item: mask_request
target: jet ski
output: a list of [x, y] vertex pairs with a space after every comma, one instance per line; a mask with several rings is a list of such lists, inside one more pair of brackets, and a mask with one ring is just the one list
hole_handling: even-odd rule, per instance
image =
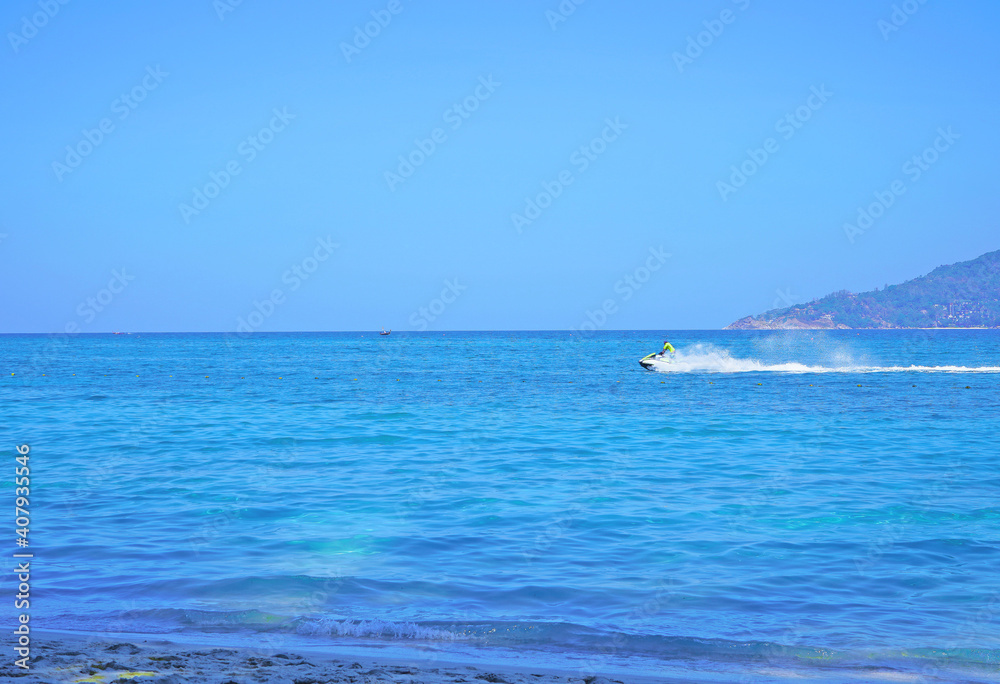
[[640, 365], [647, 370], [655, 370], [657, 364], [666, 364], [673, 363], [673, 359], [671, 355], [666, 353], [661, 352], [659, 353], [652, 353], [642, 358], [639, 362]]

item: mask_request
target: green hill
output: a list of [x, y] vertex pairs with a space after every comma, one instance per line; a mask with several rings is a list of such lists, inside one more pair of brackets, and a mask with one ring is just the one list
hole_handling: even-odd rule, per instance
[[1000, 327], [1000, 249], [969, 261], [938, 267], [927, 275], [883, 289], [857, 294], [841, 291], [808, 303], [769, 311], [756, 316], [749, 316], [733, 323], [726, 329], [847, 328], [891, 328]]

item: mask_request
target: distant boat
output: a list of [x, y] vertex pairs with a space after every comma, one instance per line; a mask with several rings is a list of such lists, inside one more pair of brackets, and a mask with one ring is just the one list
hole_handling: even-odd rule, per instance
[[380, 333], [381, 336], [387, 336], [391, 334], [391, 329], [388, 331], [387, 331], [383, 328], [381, 332]]

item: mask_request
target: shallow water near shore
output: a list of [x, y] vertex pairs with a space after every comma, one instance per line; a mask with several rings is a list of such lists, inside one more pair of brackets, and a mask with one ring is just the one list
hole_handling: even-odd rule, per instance
[[330, 334], [0, 336], [0, 429], [7, 444], [31, 444], [33, 585], [32, 624], [45, 629], [186, 637], [216, 643], [417, 649], [445, 659], [487, 654], [584, 671], [621, 670], [740, 673], [756, 681], [842, 672], [892, 672], [933, 678], [956, 669], [971, 681], [988, 681], [1000, 672], [1000, 596], [998, 590], [1000, 498], [1000, 330], [941, 331], [671, 332], [677, 362], [659, 373], [640, 369], [638, 359], [662, 346], [663, 333], [603, 332], [582, 337], [560, 332]]

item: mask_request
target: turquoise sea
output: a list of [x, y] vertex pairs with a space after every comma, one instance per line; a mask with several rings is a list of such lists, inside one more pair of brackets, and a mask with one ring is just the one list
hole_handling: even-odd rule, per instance
[[[0, 335], [0, 427], [10, 466], [1, 486], [12, 508], [15, 444], [31, 445], [32, 624], [37, 629], [166, 637], [215, 643], [338, 651], [360, 650], [419, 659], [527, 662], [580, 672], [635, 672], [692, 681], [999, 681], [1000, 668], [1000, 331], [603, 332], [584, 337], [565, 332], [215, 334]], [[677, 362], [664, 372], [645, 372], [636, 361], [660, 347], [665, 336], [678, 348]], [[5, 598], [4, 624], [15, 618]]]

